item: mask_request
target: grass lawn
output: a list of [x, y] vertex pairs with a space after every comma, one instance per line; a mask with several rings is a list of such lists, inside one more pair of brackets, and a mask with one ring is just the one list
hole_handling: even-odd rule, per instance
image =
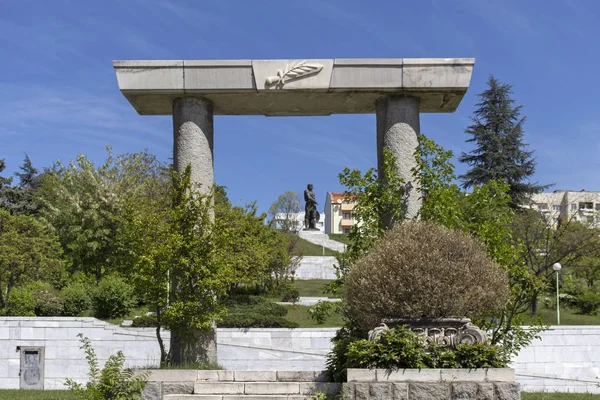
[[300, 256], [337, 256], [338, 252], [332, 250], [315, 244], [308, 241], [302, 238], [297, 237], [297, 241], [294, 250], [294, 254]]
[[596, 400], [600, 399], [600, 395], [594, 394], [565, 393], [522, 393], [522, 400]]
[[0, 390], [0, 400], [65, 400], [78, 399], [71, 391], [65, 390]]
[[311, 280], [294, 280], [294, 286], [299, 292], [301, 297], [339, 297], [333, 295], [329, 293], [325, 294], [322, 287], [332, 281], [324, 279], [313, 279]]
[[318, 328], [335, 327], [339, 327], [343, 326], [343, 323], [341, 315], [337, 314], [330, 315], [327, 319], [324, 324], [318, 324], [311, 319], [307, 311], [309, 307], [308, 306], [293, 305], [289, 306], [283, 306], [288, 310], [288, 314], [284, 318], [290, 321], [298, 322], [300, 328], [310, 328], [314, 327]]
[[[600, 316], [583, 315], [577, 314], [575, 310], [567, 307], [560, 307], [560, 315], [561, 325], [600, 325]], [[544, 307], [538, 307], [538, 316], [542, 317], [544, 323], [548, 325], [556, 325], [557, 321], [556, 314], [556, 309], [548, 309]], [[533, 319], [528, 315], [526, 317], [525, 326]]]
[[328, 235], [331, 240], [334, 240], [342, 243], [348, 245], [350, 242], [349, 238], [347, 234], [330, 234]]

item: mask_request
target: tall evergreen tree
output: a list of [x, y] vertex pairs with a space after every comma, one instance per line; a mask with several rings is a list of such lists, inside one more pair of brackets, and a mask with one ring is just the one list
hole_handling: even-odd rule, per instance
[[[20, 181], [16, 184], [11, 186], [12, 178], [4, 178], [0, 177], [0, 208], [4, 208], [14, 215], [22, 215], [20, 214], [31, 215], [36, 214], [39, 210], [39, 205], [34, 200], [34, 195], [40, 184], [41, 180], [41, 176], [36, 168], [34, 168], [28, 155], [25, 155], [24, 163], [20, 167], [21, 172], [17, 172], [14, 174]], [[0, 172], [5, 168], [4, 160], [0, 160]]]
[[524, 132], [523, 125], [526, 117], [521, 117], [521, 105], [515, 106], [515, 101], [511, 98], [512, 90], [512, 85], [501, 83], [491, 75], [487, 83], [489, 88], [479, 95], [480, 101], [472, 119], [472, 124], [464, 131], [472, 137], [466, 141], [475, 144], [475, 149], [470, 153], [461, 153], [459, 161], [467, 164], [471, 167], [469, 171], [460, 177], [464, 188], [482, 185], [493, 180], [503, 180], [507, 182], [510, 188], [509, 193], [514, 208], [525, 202], [529, 195], [539, 192], [548, 187], [534, 183], [529, 182], [529, 178], [534, 174], [536, 163], [533, 152], [526, 150], [527, 146], [523, 141]]

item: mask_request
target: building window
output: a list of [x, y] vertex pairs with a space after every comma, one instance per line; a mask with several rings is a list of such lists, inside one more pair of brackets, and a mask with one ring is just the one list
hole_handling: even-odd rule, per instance
[[560, 205], [553, 205], [553, 211], [560, 211]]
[[579, 208], [585, 210], [592, 210], [593, 208], [593, 203], [591, 202], [580, 202], [579, 204]]
[[350, 233], [350, 229], [348, 228], [344, 228], [343, 231], [344, 234], [348, 234]]
[[575, 203], [571, 204], [571, 211], [577, 211], [577, 204], [573, 204]]
[[538, 203], [537, 205], [540, 210], [547, 210], [548, 208], [548, 204], [546, 203]]
[[344, 220], [348, 220], [351, 219], [351, 213], [343, 213], [343, 218]]

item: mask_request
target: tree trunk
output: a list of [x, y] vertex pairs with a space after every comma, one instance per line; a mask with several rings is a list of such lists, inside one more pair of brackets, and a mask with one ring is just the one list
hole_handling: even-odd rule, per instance
[[538, 303], [538, 296], [539, 295], [535, 294], [532, 296], [531, 305], [531, 310], [533, 315], [537, 315]]
[[171, 365], [178, 365], [217, 364], [216, 326], [214, 326], [208, 331], [202, 331], [192, 328], [185, 328], [179, 327], [176, 329], [171, 329], [170, 349], [171, 359]]

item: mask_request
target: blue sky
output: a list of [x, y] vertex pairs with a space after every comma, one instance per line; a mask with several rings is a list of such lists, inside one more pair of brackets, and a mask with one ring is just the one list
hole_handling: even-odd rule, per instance
[[[106, 157], [105, 145], [110, 144], [116, 153], [135, 152], [147, 149], [166, 162], [172, 152], [172, 126], [170, 116], [139, 116], [118, 90], [112, 60], [125, 59], [283, 59], [330, 58], [475, 57], [476, 61], [470, 89], [455, 114], [421, 114], [421, 131], [457, 155], [469, 149], [464, 131], [489, 74], [514, 85], [514, 97], [526, 116], [525, 139], [537, 157], [536, 181], [562, 189], [600, 191], [600, 119], [598, 89], [600, 85], [598, 39], [600, 35], [600, 2], [568, 0], [423, 0], [419, 1], [307, 0], [285, 2], [260, 0], [126, 0], [66, 1], [0, 0], [0, 158], [5, 158], [10, 172], [17, 170], [26, 152], [36, 167], [48, 166], [57, 159], [68, 161], [83, 153], [99, 163]], [[263, 211], [285, 190], [301, 191], [311, 181], [322, 209], [326, 191], [342, 191], [336, 175], [345, 167], [367, 169], [376, 164], [375, 115], [337, 115], [329, 117], [215, 117], [215, 176], [218, 184], [227, 186], [230, 199], [239, 205], [256, 199]], [[458, 174], [466, 168], [456, 162]]]

